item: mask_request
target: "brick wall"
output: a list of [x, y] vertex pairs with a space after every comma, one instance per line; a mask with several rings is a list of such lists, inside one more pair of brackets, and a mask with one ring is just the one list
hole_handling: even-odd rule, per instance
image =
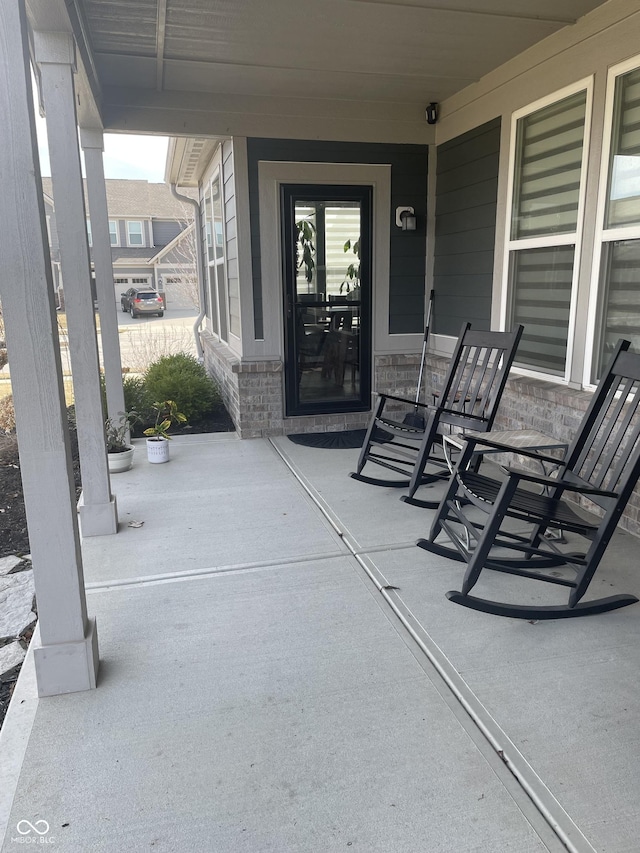
[[[254, 438], [295, 433], [336, 431], [366, 427], [370, 413], [346, 413], [284, 418], [282, 364], [281, 360], [244, 362], [225, 345], [217, 342], [210, 336], [204, 335], [202, 340], [205, 353], [205, 367], [220, 387], [223, 399], [241, 438]], [[571, 441], [590, 402], [591, 394], [562, 385], [521, 376], [512, 376], [508, 381], [494, 425], [495, 429], [533, 428], [562, 440]], [[378, 391], [413, 399], [419, 370], [420, 355], [388, 354], [374, 358], [375, 379], [374, 388]], [[424, 381], [428, 391], [441, 385], [449, 362], [447, 358], [429, 355], [426, 360]], [[640, 536], [640, 489], [636, 489], [621, 520], [621, 527]]]
[[[207, 372], [218, 384], [225, 404], [241, 438], [253, 438], [296, 433], [336, 431], [366, 427], [370, 417], [370, 412], [354, 412], [284, 418], [283, 366], [281, 360], [265, 361], [243, 361], [227, 346], [205, 333], [202, 337]], [[419, 355], [386, 355], [375, 359], [375, 387], [393, 393], [400, 391], [413, 398], [419, 367]]]

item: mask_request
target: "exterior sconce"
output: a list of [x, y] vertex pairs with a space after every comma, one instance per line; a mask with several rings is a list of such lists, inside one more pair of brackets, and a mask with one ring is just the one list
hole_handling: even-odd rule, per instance
[[405, 207], [396, 207], [396, 225], [404, 231], [415, 231], [417, 226], [415, 212], [413, 207], [405, 206]]
[[426, 108], [426, 119], [428, 124], [432, 125], [436, 123], [438, 118], [438, 102], [431, 102]]

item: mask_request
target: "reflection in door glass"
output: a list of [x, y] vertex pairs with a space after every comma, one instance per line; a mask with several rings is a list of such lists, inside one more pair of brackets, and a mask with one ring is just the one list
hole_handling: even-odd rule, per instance
[[294, 304], [298, 402], [305, 404], [360, 400], [361, 336], [360, 238], [361, 220], [360, 203], [348, 201], [296, 202], [295, 209], [295, 232], [297, 236]]

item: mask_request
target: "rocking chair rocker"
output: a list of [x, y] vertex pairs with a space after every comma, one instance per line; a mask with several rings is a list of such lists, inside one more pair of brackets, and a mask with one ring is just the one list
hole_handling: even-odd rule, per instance
[[[634, 595], [618, 595], [581, 603], [640, 474], [640, 354], [628, 353], [630, 342], [621, 340], [617, 344], [610, 366], [600, 382], [574, 440], [562, 460], [519, 449], [518, 453], [559, 466], [555, 476], [541, 476], [528, 470], [507, 468], [504, 482], [477, 473], [477, 459], [485, 447], [494, 451], [502, 446], [481, 436], [469, 437], [431, 527], [429, 538], [417, 541], [422, 549], [468, 563], [461, 590], [447, 593], [449, 599], [464, 606], [493, 614], [528, 619], [554, 619], [602, 613], [638, 602]], [[484, 568], [570, 588], [568, 605], [529, 606], [497, 602], [469, 595]], [[545, 533], [554, 529], [576, 534], [591, 543], [584, 554], [566, 553]], [[591, 521], [582, 518], [564, 498], [583, 496], [601, 517]], [[504, 527], [505, 518], [527, 522], [528, 534]], [[434, 542], [444, 530], [454, 547]], [[572, 570], [568, 577], [548, 570], [565, 565]], [[484, 525], [476, 520], [483, 512], [488, 514]], [[505, 556], [505, 549], [519, 555], [513, 558]], [[505, 453], [513, 450], [503, 445]]]
[[[413, 496], [421, 485], [450, 478], [450, 469], [442, 447], [442, 435], [451, 430], [485, 432], [491, 429], [523, 329], [521, 325], [511, 332], [473, 331], [467, 322], [462, 327], [441, 390], [434, 397], [438, 403], [430, 405], [382, 393], [366, 433], [356, 470], [349, 476], [369, 484], [390, 487], [409, 487], [409, 494], [401, 499], [419, 507], [436, 508], [440, 501], [419, 500]], [[404, 476], [402, 480], [375, 478], [361, 474], [368, 461]], [[405, 418], [387, 410], [387, 403], [408, 409]], [[414, 426], [416, 418], [410, 414], [419, 409], [423, 417], [416, 420], [425, 426]], [[432, 469], [425, 474], [427, 464]]]

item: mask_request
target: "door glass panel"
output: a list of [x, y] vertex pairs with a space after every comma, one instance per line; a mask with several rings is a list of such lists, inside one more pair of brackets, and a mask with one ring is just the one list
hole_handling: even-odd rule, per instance
[[298, 267], [295, 298], [298, 381], [299, 403], [357, 400], [360, 396], [359, 341], [361, 310], [359, 278], [359, 259], [352, 249], [360, 244], [360, 205], [356, 202], [318, 202], [311, 208], [307, 205], [296, 205], [295, 217], [298, 234]]
[[368, 207], [363, 211], [362, 190], [356, 190], [347, 198], [293, 196], [289, 207], [292, 261], [287, 288], [287, 332], [288, 340], [286, 373], [288, 414], [297, 414], [355, 410], [369, 407], [369, 337], [362, 332], [368, 324], [369, 303], [368, 258], [365, 259], [361, 248], [368, 241], [361, 238], [362, 232], [368, 233]]

